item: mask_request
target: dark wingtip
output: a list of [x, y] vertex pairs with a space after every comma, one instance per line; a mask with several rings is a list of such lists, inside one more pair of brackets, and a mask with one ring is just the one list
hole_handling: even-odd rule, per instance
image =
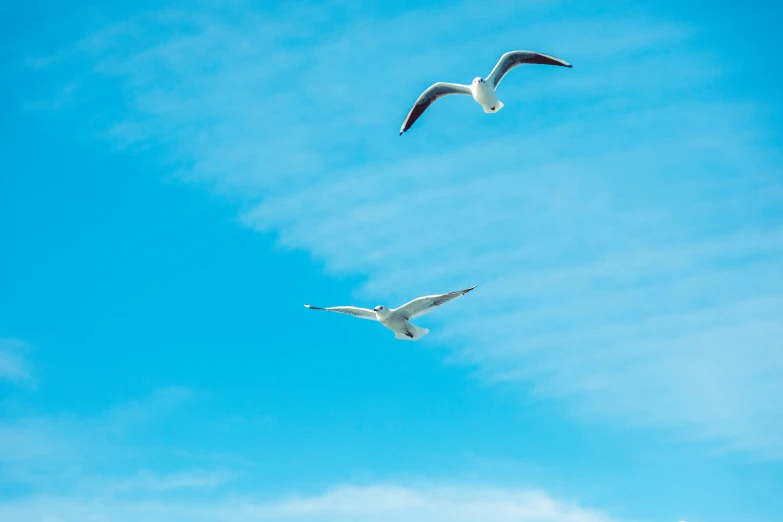
[[474, 285], [474, 286], [463, 291], [463, 294], [465, 294], [473, 290], [478, 286], [480, 285]]

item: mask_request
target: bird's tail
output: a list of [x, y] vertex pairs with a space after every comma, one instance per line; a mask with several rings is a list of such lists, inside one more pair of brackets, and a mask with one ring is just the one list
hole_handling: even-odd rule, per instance
[[395, 333], [395, 337], [400, 340], [406, 340], [411, 341], [418, 340], [425, 336], [429, 333], [429, 329], [423, 328], [415, 325], [409, 324], [407, 326], [407, 331], [410, 335], [405, 334], [407, 333]]
[[495, 113], [499, 111], [504, 105], [501, 101], [498, 100], [495, 105], [491, 108], [485, 107], [484, 110], [487, 113]]

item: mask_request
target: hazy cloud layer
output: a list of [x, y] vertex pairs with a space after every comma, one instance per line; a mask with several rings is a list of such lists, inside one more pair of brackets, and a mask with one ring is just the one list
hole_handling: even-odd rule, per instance
[[[177, 424], [177, 415], [192, 400], [193, 392], [187, 388], [171, 387], [158, 390], [144, 399], [120, 404], [97, 416], [56, 415], [0, 420], [0, 489], [14, 493], [0, 498], [0, 519], [4, 522], [162, 521], [205, 522], [283, 521], [319, 522], [338, 521], [465, 521], [484, 520], [530, 522], [612, 522], [608, 515], [553, 496], [538, 489], [488, 487], [483, 485], [434, 482], [423, 480], [404, 483], [337, 484], [324, 492], [290, 495], [272, 499], [240, 480], [245, 470], [240, 466], [233, 468], [228, 464], [236, 459], [187, 454], [184, 460], [202, 466], [171, 469], [172, 461], [182, 449], [155, 438], [155, 444], [144, 443], [145, 430], [156, 427], [169, 430]], [[156, 469], [140, 468], [143, 463], [152, 463]], [[162, 462], [166, 462], [170, 469], [161, 471]], [[212, 419], [216, 423], [223, 423], [226, 419]]]

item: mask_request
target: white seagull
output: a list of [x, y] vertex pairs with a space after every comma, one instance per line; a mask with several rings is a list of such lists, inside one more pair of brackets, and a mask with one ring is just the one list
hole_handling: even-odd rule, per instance
[[530, 51], [519, 50], [509, 52], [503, 55], [486, 79], [478, 77], [474, 79], [471, 85], [466, 85], [441, 82], [436, 83], [423, 92], [417, 100], [405, 119], [400, 130], [400, 135], [407, 131], [430, 105], [441, 97], [455, 94], [470, 95], [481, 105], [486, 113], [494, 113], [500, 110], [504, 104], [498, 100], [495, 91], [506, 74], [516, 66], [524, 64], [539, 64], [561, 66], [570, 68], [573, 66], [565, 61], [555, 57]]
[[342, 306], [322, 308], [307, 304], [303, 305], [310, 309], [334, 312], [352, 315], [359, 318], [379, 321], [382, 325], [395, 332], [395, 338], [402, 340], [418, 340], [425, 336], [430, 330], [412, 324], [408, 321], [430, 312], [434, 308], [440, 306], [469, 292], [479, 285], [467, 289], [443, 294], [420, 297], [409, 302], [396, 309], [391, 309], [384, 306], [376, 306], [373, 310], [350, 306]]

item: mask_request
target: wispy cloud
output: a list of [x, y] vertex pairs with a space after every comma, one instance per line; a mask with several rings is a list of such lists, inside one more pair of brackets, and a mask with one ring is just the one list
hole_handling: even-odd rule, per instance
[[[158, 390], [145, 399], [117, 405], [101, 415], [88, 417], [67, 413], [44, 415], [5, 415], [0, 420], [0, 484], [35, 486], [39, 491], [69, 489], [118, 469], [137, 468], [139, 453], [144, 451], [144, 445], [132, 446], [126, 443], [131, 436], [140, 436], [149, 427], [162, 417], [170, 415], [180, 409], [192, 395], [192, 390], [180, 387], [171, 387]], [[161, 485], [175, 480], [176, 476], [167, 477], [151, 476], [148, 483]]]
[[[434, 335], [453, 349], [452, 360], [474, 364], [487, 380], [532, 383], [536, 395], [567, 402], [576, 415], [669, 430], [680, 437], [713, 440], [769, 458], [782, 458], [783, 370], [783, 271], [781, 155], [767, 137], [764, 106], [719, 95], [725, 65], [700, 48], [691, 29], [676, 22], [643, 18], [575, 18], [557, 5], [516, 7], [514, 30], [467, 4], [455, 9], [404, 13], [388, 21], [366, 17], [327, 32], [323, 8], [277, 13], [211, 9], [195, 13], [164, 11], [130, 20], [76, 45], [81, 57], [89, 57], [93, 73], [119, 79], [129, 111], [107, 125], [109, 139], [123, 147], [164, 146], [182, 179], [202, 182], [240, 202], [243, 223], [260, 231], [276, 233], [285, 246], [311, 251], [331, 271], [364, 274], [368, 283], [357, 292], [357, 299], [393, 304], [414, 295], [482, 282], [472, 299], [426, 320], [444, 322]], [[395, 136], [400, 121], [419, 92], [435, 80], [463, 81], [488, 71], [503, 50], [530, 46], [574, 62], [574, 70], [541, 67], [515, 71], [499, 91], [508, 108], [489, 118], [465, 100], [443, 99], [403, 139]]]
[[0, 339], [0, 379], [7, 380], [19, 384], [29, 384], [33, 382], [28, 362], [25, 358], [28, 348], [27, 344], [17, 339], [9, 339]]
[[0, 503], [0, 518], [8, 522], [24, 522], [36, 520], [56, 520], [64, 522], [90, 520], [108, 520], [118, 522], [142, 519], [151, 522], [169, 520], [208, 522], [230, 520], [238, 522], [251, 521], [286, 520], [307, 522], [352, 521], [386, 522], [400, 520], [429, 522], [446, 521], [453, 522], [483, 520], [528, 522], [611, 522], [611, 518], [606, 514], [556, 499], [539, 490], [513, 490], [460, 486], [431, 486], [419, 488], [385, 484], [368, 486], [342, 486], [316, 496], [264, 501], [250, 497], [238, 497], [214, 502], [173, 500], [169, 501], [149, 500], [131, 501], [107, 498], [66, 499], [59, 498], [37, 497], [25, 501]]

